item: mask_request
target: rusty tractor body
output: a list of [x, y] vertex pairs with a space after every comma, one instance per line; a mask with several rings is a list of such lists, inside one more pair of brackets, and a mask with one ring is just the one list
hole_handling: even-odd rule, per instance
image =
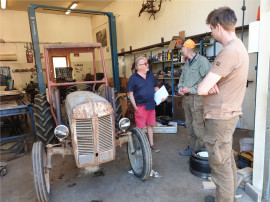
[[[50, 184], [49, 173], [52, 168], [51, 156], [56, 155], [74, 155], [77, 167], [80, 168], [93, 165], [97, 165], [114, 160], [116, 153], [116, 147], [127, 142], [127, 151], [131, 167], [135, 175], [142, 180], [146, 180], [150, 175], [152, 168], [152, 156], [150, 147], [144, 131], [136, 127], [129, 129], [130, 121], [126, 118], [121, 119], [122, 115], [119, 113], [120, 105], [117, 94], [114, 89], [108, 86], [104, 58], [101, 44], [97, 43], [93, 44], [53, 44], [44, 46], [48, 91], [48, 95], [44, 94], [40, 94], [36, 95], [34, 104], [37, 134], [40, 141], [33, 144], [32, 154], [33, 174], [36, 193], [39, 201], [48, 201], [50, 197]], [[53, 67], [52, 57], [61, 54], [69, 55], [72, 54], [87, 53], [92, 55], [94, 79], [90, 81], [64, 81], [58, 82]], [[101, 80], [97, 80], [96, 71], [95, 55], [99, 50], [104, 76]], [[66, 87], [67, 95], [64, 100], [61, 100], [60, 91], [61, 87]], [[95, 86], [99, 84], [104, 84], [99, 87], [99, 90], [95, 90]], [[61, 108], [61, 103], [64, 104]]]
[[96, 165], [110, 161], [115, 159], [115, 135], [114, 112], [112, 107], [110, 103], [105, 99], [91, 92], [85, 93], [81, 91], [77, 91], [67, 96], [66, 104], [66, 108], [69, 119], [70, 126], [72, 137], [72, 144], [74, 152], [74, 156], [78, 167], [83, 167], [91, 165]]

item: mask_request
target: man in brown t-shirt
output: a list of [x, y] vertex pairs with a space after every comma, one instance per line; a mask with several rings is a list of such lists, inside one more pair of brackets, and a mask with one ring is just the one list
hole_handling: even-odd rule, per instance
[[237, 172], [232, 149], [232, 136], [239, 118], [242, 114], [242, 104], [245, 94], [248, 71], [249, 63], [249, 57], [246, 49], [242, 41], [238, 39], [235, 33], [235, 26], [237, 19], [233, 10], [227, 7], [221, 7], [210, 12], [205, 23], [209, 24], [212, 31], [212, 35], [215, 40], [221, 43], [224, 47], [217, 56], [210, 71], [199, 85], [197, 90], [199, 95], [203, 95], [204, 109], [204, 115], [206, 126], [206, 135], [204, 139], [208, 153], [212, 179], [216, 185], [216, 199], [212, 196], [208, 196], [204, 199], [208, 202], [216, 201], [219, 202], [224, 201], [229, 202], [233, 202], [236, 189]]

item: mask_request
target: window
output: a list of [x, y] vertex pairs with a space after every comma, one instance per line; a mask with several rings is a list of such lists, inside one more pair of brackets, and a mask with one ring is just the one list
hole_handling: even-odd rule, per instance
[[67, 57], [65, 56], [58, 56], [56, 57], [52, 57], [54, 72], [54, 78], [56, 78], [56, 72], [55, 68], [63, 68], [68, 67]]

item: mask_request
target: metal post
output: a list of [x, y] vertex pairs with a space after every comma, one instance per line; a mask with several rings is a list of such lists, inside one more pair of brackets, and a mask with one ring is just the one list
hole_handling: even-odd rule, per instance
[[245, 0], [243, 0], [243, 4], [242, 9], [243, 13], [242, 24], [242, 32], [241, 39], [243, 42], [243, 38], [244, 26], [244, 19], [246, 7], [245, 4]]
[[254, 139], [254, 152], [253, 171], [253, 175], [252, 184], [265, 198], [269, 198], [270, 194], [270, 180], [269, 150], [270, 146], [269, 141], [269, 133], [270, 113], [269, 104], [270, 102], [269, 97], [270, 89], [269, 91], [270, 81], [270, 73], [269, 69], [270, 63], [270, 48], [267, 42], [270, 34], [270, 29], [269, 24], [270, 18], [269, 13], [270, 7], [269, 0], [260, 0], [260, 9], [261, 13], [259, 33], [260, 33], [259, 40], [258, 65], [256, 84], [255, 122]]
[[34, 49], [35, 65], [37, 73], [39, 89], [40, 94], [41, 93], [45, 93], [44, 82], [42, 70], [41, 58], [40, 53], [39, 42], [37, 26], [36, 19], [35, 10], [38, 6], [30, 4], [28, 9], [30, 29], [31, 30], [33, 49]]
[[62, 124], [61, 109], [60, 97], [60, 93], [59, 89], [57, 89], [54, 91], [55, 97], [55, 99], [56, 111], [58, 124], [60, 125]]
[[200, 43], [200, 55], [202, 55], [202, 50], [203, 44], [203, 40], [201, 40]]
[[35, 140], [36, 138], [35, 124], [34, 121], [33, 112], [32, 105], [29, 105], [30, 117], [32, 127], [34, 138]]
[[213, 52], [214, 55], [212, 56], [216, 56], [216, 42], [214, 40], [214, 49], [213, 47], [214, 53]]
[[110, 35], [111, 53], [112, 65], [113, 75], [114, 87], [118, 90], [116, 91], [120, 92], [120, 82], [119, 75], [118, 58], [117, 45], [116, 30], [116, 26], [115, 17], [112, 13], [106, 14], [108, 17], [109, 21]]
[[171, 63], [172, 69], [171, 73], [172, 71], [172, 120], [174, 120], [174, 70], [173, 57], [173, 53], [171, 57]]

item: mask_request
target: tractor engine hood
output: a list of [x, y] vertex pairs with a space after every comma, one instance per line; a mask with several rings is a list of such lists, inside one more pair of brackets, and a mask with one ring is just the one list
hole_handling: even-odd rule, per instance
[[113, 109], [111, 105], [107, 100], [100, 96], [91, 92], [83, 91], [77, 91], [68, 95], [66, 99], [66, 109], [69, 120], [69, 123], [72, 140], [72, 144], [74, 152], [75, 159], [77, 167], [83, 167], [91, 165], [97, 165], [113, 160], [115, 157], [115, 132], [114, 113]]
[[65, 106], [66, 106], [66, 110], [69, 120], [72, 118], [79, 119], [87, 119], [106, 116], [112, 114], [113, 114], [113, 109], [110, 103], [104, 98], [94, 93], [86, 91], [77, 91], [72, 93], [67, 96]]

